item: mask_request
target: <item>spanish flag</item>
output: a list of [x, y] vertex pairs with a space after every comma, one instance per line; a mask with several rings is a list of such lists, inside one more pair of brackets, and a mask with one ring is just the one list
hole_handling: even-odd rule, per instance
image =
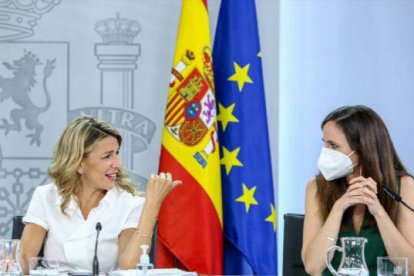
[[202, 274], [222, 274], [223, 255], [222, 250], [223, 234], [221, 185], [216, 118], [216, 106], [207, 5], [206, 0], [183, 0], [180, 23], [177, 38], [175, 54], [169, 88], [162, 142], [159, 171], [171, 172], [174, 179], [181, 179], [183, 183], [174, 189], [166, 198], [161, 208], [159, 216], [158, 236], [156, 262], [156, 267], [177, 267], [190, 271], [195, 271]]

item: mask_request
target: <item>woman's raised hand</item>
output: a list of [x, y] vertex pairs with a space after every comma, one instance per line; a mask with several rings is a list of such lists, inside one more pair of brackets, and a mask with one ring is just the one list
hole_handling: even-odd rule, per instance
[[381, 206], [376, 195], [377, 193], [377, 185], [375, 181], [371, 177], [367, 178], [359, 176], [354, 178], [349, 181], [349, 185], [347, 191], [338, 199], [336, 203], [337, 207], [339, 207], [341, 211], [344, 211], [351, 206], [358, 204], [364, 204], [368, 206], [370, 212], [374, 215], [377, 210], [379, 206]]
[[161, 205], [164, 199], [173, 188], [182, 183], [182, 180], [173, 180], [171, 174], [167, 172], [167, 173], [162, 172], [159, 174], [152, 174], [149, 179], [147, 184], [146, 199], [148, 201], [152, 201], [157, 204]]
[[350, 185], [348, 188], [347, 193], [351, 193], [355, 194], [359, 201], [367, 206], [370, 213], [375, 217], [380, 211], [384, 211], [383, 207], [379, 201], [377, 195], [377, 183], [370, 177], [366, 178], [361, 176], [351, 179], [349, 183]]

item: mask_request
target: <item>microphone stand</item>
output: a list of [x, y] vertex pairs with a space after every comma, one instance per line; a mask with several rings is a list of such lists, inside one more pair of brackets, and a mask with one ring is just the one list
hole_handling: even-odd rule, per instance
[[99, 263], [97, 254], [97, 250], [99, 234], [102, 229], [102, 226], [100, 222], [97, 222], [96, 227], [97, 234], [95, 244], [95, 251], [93, 259], [93, 275], [95, 276], [99, 275]]
[[406, 203], [405, 203], [400, 195], [391, 189], [391, 188], [384, 184], [381, 184], [382, 188], [386, 194], [392, 198], [394, 200], [402, 204], [411, 211], [414, 212], [414, 209], [411, 207]]

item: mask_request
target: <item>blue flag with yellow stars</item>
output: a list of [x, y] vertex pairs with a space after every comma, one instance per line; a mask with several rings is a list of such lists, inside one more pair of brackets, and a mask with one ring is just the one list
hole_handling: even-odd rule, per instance
[[246, 274], [277, 275], [276, 218], [266, 111], [261, 59], [255, 4], [254, 0], [222, 0], [220, 10], [213, 51], [213, 59], [218, 111], [220, 154], [222, 185], [224, 233], [224, 273], [236, 275]]

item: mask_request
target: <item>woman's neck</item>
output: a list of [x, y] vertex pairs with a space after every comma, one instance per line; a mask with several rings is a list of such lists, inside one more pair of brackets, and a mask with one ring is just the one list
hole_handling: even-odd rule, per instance
[[347, 176], [346, 177], [347, 182], [349, 183], [350, 180], [357, 177], [362, 175], [362, 172], [360, 164], [357, 164], [353, 169], [353, 173]]
[[86, 220], [91, 210], [95, 208], [99, 205], [99, 203], [105, 195], [107, 192], [106, 190], [88, 189], [84, 187], [82, 187], [76, 196], [77, 196], [79, 207], [83, 217]]
[[358, 204], [354, 207], [352, 216], [354, 228], [355, 231], [358, 235], [361, 230], [366, 210], [366, 205], [364, 204]]
[[355, 205], [353, 212], [353, 215], [356, 217], [363, 217], [365, 213], [366, 207], [366, 205], [364, 204], [359, 204]]

